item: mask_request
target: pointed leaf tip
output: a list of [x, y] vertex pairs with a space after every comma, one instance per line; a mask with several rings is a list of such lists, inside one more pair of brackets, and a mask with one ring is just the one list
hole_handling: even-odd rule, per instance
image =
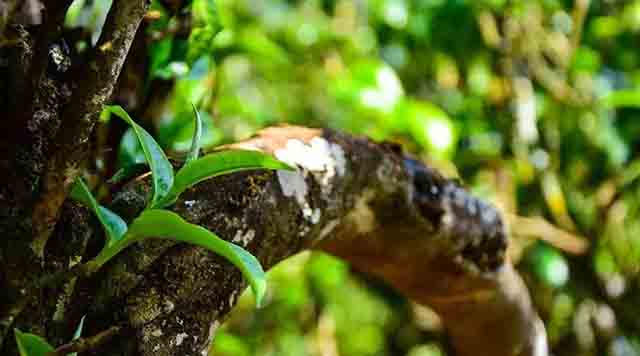
[[194, 114], [194, 119], [195, 123], [191, 146], [186, 160], [185, 165], [190, 163], [198, 158], [201, 147], [202, 135], [203, 122], [198, 110], [195, 105], [191, 103]]

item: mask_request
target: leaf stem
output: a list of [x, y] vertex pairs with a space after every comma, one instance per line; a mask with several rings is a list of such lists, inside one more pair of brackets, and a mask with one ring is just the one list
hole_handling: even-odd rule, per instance
[[105, 343], [123, 331], [123, 328], [119, 326], [113, 326], [108, 329], [101, 332], [93, 336], [85, 338], [79, 338], [61, 346], [46, 355], [47, 356], [65, 356], [71, 353], [80, 353], [92, 350]]

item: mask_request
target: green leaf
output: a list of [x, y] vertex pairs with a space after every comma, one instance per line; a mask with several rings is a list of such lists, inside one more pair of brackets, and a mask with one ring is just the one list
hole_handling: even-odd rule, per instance
[[153, 186], [153, 197], [148, 207], [153, 207], [168, 194], [173, 184], [174, 179], [173, 168], [162, 149], [148, 132], [145, 131], [142, 127], [135, 123], [131, 117], [119, 106], [107, 106], [106, 109], [122, 119], [130, 125], [133, 129], [139, 142], [143, 149], [147, 163], [151, 166]]
[[611, 108], [624, 107], [633, 107], [637, 108], [640, 107], [640, 90], [634, 89], [624, 89], [613, 91], [604, 96], [599, 100], [601, 105]]
[[[138, 164], [146, 164], [144, 151], [140, 145], [136, 136], [134, 129], [130, 127], [123, 133], [118, 150], [118, 167], [123, 168]], [[107, 117], [111, 116], [107, 110], [102, 113], [106, 113]]]
[[[72, 340], [76, 340], [80, 338], [81, 336], [84, 325], [84, 323], [86, 315], [81, 318], [80, 322], [77, 327], [72, 338]], [[68, 356], [77, 356], [77, 352], [72, 352], [74, 353], [69, 353]]]
[[163, 202], [158, 206], [166, 206], [174, 203], [181, 193], [187, 189], [204, 180], [217, 176], [244, 170], [257, 169], [270, 169], [293, 170], [293, 168], [269, 155], [260, 152], [247, 150], [229, 150], [210, 154], [189, 163], [182, 167], [177, 173], [174, 186]]
[[[169, 125], [164, 126], [161, 130], [163, 137], [166, 141], [168, 146], [174, 151], [188, 153], [192, 146], [193, 136], [196, 124], [193, 119], [193, 113], [190, 112], [187, 121], [181, 115], [175, 117]], [[221, 143], [225, 135], [223, 130], [218, 128], [213, 125], [211, 116], [206, 112], [202, 111], [200, 115], [202, 119], [202, 131], [200, 143], [200, 151], [208, 147], [211, 147]]]
[[201, 147], [202, 131], [202, 126], [203, 126], [201, 117], [196, 107], [192, 102], [192, 106], [194, 113], [194, 121], [195, 125], [193, 135], [191, 147], [189, 152], [187, 156], [185, 164], [188, 164], [198, 158]]
[[108, 226], [111, 231], [107, 245], [111, 245], [116, 241], [120, 239], [126, 234], [127, 230], [127, 226], [125, 221], [118, 215], [114, 212], [103, 206], [98, 206], [98, 211], [97, 215], [105, 227]]
[[73, 340], [79, 339], [81, 336], [84, 325], [84, 320], [85, 322], [86, 315], [84, 315], [81, 319], [79, 324], [75, 331], [73, 336], [72, 339]]
[[39, 336], [33, 334], [21, 332], [18, 328], [14, 329], [16, 341], [20, 355], [21, 356], [44, 356], [51, 352], [55, 351], [54, 347], [49, 344], [48, 342]]
[[81, 14], [85, 5], [86, 0], [77, 0], [73, 1], [67, 10], [65, 17], [65, 28], [72, 28], [77, 27], [79, 22], [78, 20], [81, 16]]
[[115, 213], [105, 207], [99, 205], [84, 182], [81, 177], [78, 177], [72, 188], [70, 196], [75, 200], [90, 208], [98, 218], [104, 229], [108, 239], [107, 244], [109, 245], [118, 240], [127, 232], [127, 226], [123, 219]]
[[266, 286], [265, 274], [258, 260], [244, 249], [220, 238], [210, 231], [200, 226], [187, 222], [178, 215], [167, 210], [155, 209], [150, 209], [145, 211], [133, 221], [125, 237], [114, 244], [105, 248], [92, 262], [97, 269], [132, 243], [150, 238], [171, 240], [185, 242], [204, 247], [224, 257], [241, 270], [251, 285], [258, 305], [260, 304], [265, 292]]

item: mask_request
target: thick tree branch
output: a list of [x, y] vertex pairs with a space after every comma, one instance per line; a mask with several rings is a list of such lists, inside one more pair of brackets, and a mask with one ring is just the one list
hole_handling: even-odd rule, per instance
[[52, 155], [48, 162], [42, 182], [43, 188], [33, 212], [34, 228], [36, 228], [35, 237], [32, 247], [36, 253], [41, 253], [57, 219], [59, 211], [70, 187], [78, 174], [78, 169], [84, 160], [90, 135], [104, 104], [110, 97], [139, 25], [149, 5], [148, 0], [137, 0], [133, 1], [115, 0], [110, 10], [94, 53], [87, 63], [77, 70], [75, 77], [72, 100], [62, 113], [63, 121], [53, 144]]
[[[8, 58], [8, 66], [0, 68], [7, 81], [0, 85], [6, 118], [0, 125], [2, 137], [0, 141], [0, 168], [4, 173], [0, 183], [0, 230], [5, 237], [0, 245], [2, 270], [0, 281], [5, 291], [0, 297], [1, 340], [12, 322], [27, 324], [35, 332], [42, 332], [46, 321], [41, 317], [50, 308], [56, 308], [56, 314], [52, 318], [55, 324], [61, 318], [68, 295], [59, 302], [49, 300], [37, 289], [27, 288], [46, 273], [69, 267], [67, 259], [76, 260], [83, 254], [85, 244], [78, 239], [74, 258], [68, 254], [44, 256], [44, 248], [58, 220], [61, 207], [85, 157], [91, 132], [104, 104], [110, 97], [135, 34], [149, 4], [148, 0], [114, 0], [98, 44], [86, 63], [75, 63], [75, 67], [69, 68], [70, 62], [64, 41], [60, 37], [62, 25], [70, 0], [47, 1], [42, 24], [28, 29], [21, 26], [10, 26], [5, 29], [16, 39], [15, 45], [4, 49], [2, 54]], [[20, 314], [20, 306], [24, 304], [29, 312]], [[25, 295], [35, 297], [22, 301]], [[69, 287], [66, 293], [71, 293], [73, 288]], [[57, 229], [65, 229], [60, 223]]]
[[[312, 248], [328, 251], [352, 263], [358, 269], [381, 278], [415, 301], [431, 306], [441, 314], [459, 355], [528, 356], [547, 355], [545, 330], [533, 308], [526, 288], [504, 255], [507, 240], [501, 218], [493, 207], [473, 197], [432, 169], [403, 155], [396, 145], [374, 143], [368, 140], [334, 132], [293, 127], [269, 128], [255, 138], [232, 147], [262, 150], [299, 167], [299, 172], [250, 171], [238, 173], [205, 181], [184, 194], [174, 209], [189, 221], [205, 226], [221, 236], [246, 248], [259, 258], [266, 268], [303, 249]], [[87, 320], [101, 320], [103, 330], [104, 323], [125, 324], [132, 333], [117, 340], [133, 342], [138, 355], [204, 355], [218, 325], [222, 323], [245, 285], [239, 272], [223, 259], [198, 247], [170, 242], [149, 241], [131, 247], [97, 275], [95, 280], [99, 285], [96, 296], [90, 299], [91, 308], [76, 313], [89, 313]], [[130, 219], [142, 208], [149, 190], [147, 180], [137, 180], [114, 200], [113, 208]], [[114, 355], [130, 346], [112, 343], [100, 351], [100, 355]]]

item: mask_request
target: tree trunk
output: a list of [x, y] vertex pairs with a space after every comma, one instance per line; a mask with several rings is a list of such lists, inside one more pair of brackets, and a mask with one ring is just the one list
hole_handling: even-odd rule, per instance
[[[68, 68], [59, 38], [62, 20], [70, 1], [47, 2], [43, 18], [19, 23], [6, 20], [20, 8], [12, 1], [0, 1], [0, 40], [8, 39], [10, 45], [0, 45], [0, 105], [3, 109], [0, 148], [0, 233], [3, 237], [0, 246], [0, 355], [17, 355], [12, 328], [39, 334], [57, 346], [68, 340], [82, 316], [87, 315], [84, 335], [99, 335], [100, 343], [84, 354], [99, 355], [204, 355], [217, 331], [246, 285], [239, 271], [223, 259], [203, 249], [169, 241], [149, 241], [133, 245], [90, 278], [70, 278], [55, 286], [41, 287], [36, 281], [93, 257], [102, 244], [101, 229], [87, 209], [65, 199], [71, 184], [82, 170], [92, 129], [104, 104], [109, 100], [129, 49], [148, 5], [146, 0], [115, 1], [98, 44], [84, 60]], [[432, 307], [442, 315], [458, 355], [546, 355], [546, 339], [543, 325], [533, 309], [528, 292], [505, 255], [507, 240], [505, 228], [497, 211], [425, 165], [403, 154], [399, 147], [331, 131], [293, 127], [268, 128], [255, 137], [232, 147], [261, 150], [298, 167], [298, 172], [248, 171], [208, 180], [183, 194], [173, 209], [190, 222], [199, 224], [248, 249], [267, 268], [304, 249], [323, 249], [350, 262], [359, 270], [379, 277], [410, 298]], [[116, 195], [111, 208], [130, 221], [145, 206], [150, 182], [141, 176]]]

